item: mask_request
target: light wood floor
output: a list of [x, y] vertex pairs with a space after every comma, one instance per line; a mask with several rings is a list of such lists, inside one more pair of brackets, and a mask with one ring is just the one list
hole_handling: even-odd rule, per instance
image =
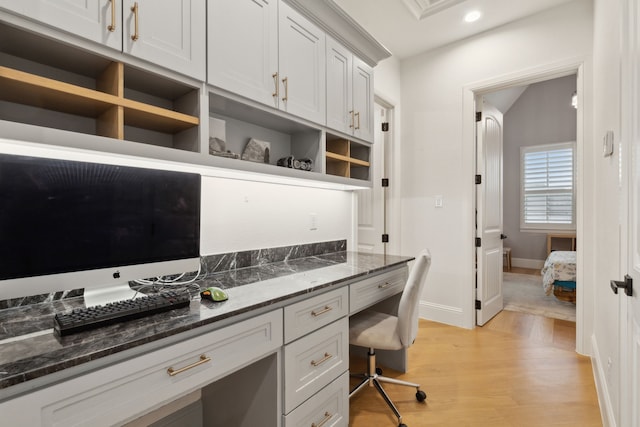
[[[575, 353], [575, 323], [522, 313], [503, 311], [483, 327], [468, 330], [421, 320], [417, 341], [409, 350], [409, 371], [403, 375], [388, 368], [383, 371], [385, 375], [419, 383], [428, 396], [425, 403], [416, 402], [414, 389], [388, 384], [383, 385], [403, 416], [403, 422], [409, 427], [445, 426], [502, 427], [547, 427], [602, 426], [590, 359]], [[393, 426], [398, 422], [375, 389], [367, 387], [350, 400], [350, 427]], [[365, 360], [351, 359], [350, 372], [365, 372]]]

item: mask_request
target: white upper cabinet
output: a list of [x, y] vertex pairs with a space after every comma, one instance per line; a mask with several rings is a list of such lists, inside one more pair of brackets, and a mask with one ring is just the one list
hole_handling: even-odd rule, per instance
[[325, 124], [325, 33], [285, 3], [272, 0], [211, 0], [208, 6], [208, 33], [209, 55], [208, 82], [213, 85], [311, 121]]
[[97, 0], [93, 1], [71, 0], [31, 0], [27, 1], [5, 0], [0, 0], [0, 7], [55, 28], [61, 29], [70, 33], [108, 46], [118, 50], [122, 50], [122, 14], [120, 8], [120, 0]]
[[205, 80], [206, 53], [204, 35], [206, 31], [206, 0], [77, 0], [32, 0], [26, 1], [0, 0], [0, 7], [50, 26], [107, 46], [161, 66], [201, 80]]
[[206, 0], [123, 0], [124, 32], [124, 52], [131, 55], [201, 80], [205, 80], [206, 54], [205, 42], [206, 26]]
[[277, 88], [278, 56], [278, 7], [277, 0], [214, 0], [209, 2], [208, 13], [208, 45], [209, 57], [208, 80], [210, 84], [274, 107], [278, 106]]
[[369, 141], [373, 141], [373, 69], [333, 39], [327, 36], [327, 119], [326, 123], [329, 128]]
[[299, 13], [283, 2], [280, 2], [279, 18], [279, 78], [280, 82], [279, 97], [279, 108], [300, 117], [305, 118], [314, 122], [324, 124], [326, 111], [325, 74], [325, 33], [317, 27]]

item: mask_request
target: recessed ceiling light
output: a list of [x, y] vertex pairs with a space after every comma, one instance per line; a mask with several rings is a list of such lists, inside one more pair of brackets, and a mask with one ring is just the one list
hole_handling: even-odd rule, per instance
[[480, 11], [474, 10], [476, 11], [472, 11], [466, 14], [464, 18], [464, 21], [469, 23], [477, 21], [481, 16], [482, 15]]

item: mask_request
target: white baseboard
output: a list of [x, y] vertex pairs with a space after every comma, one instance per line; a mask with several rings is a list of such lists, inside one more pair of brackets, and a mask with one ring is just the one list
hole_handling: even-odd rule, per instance
[[616, 427], [614, 412], [608, 389], [605, 372], [603, 368], [605, 365], [602, 360], [599, 351], [595, 335], [592, 335], [591, 340], [592, 347], [591, 354], [592, 365], [598, 398], [603, 424], [604, 427]]
[[528, 268], [533, 269], [541, 269], [544, 265], [544, 260], [529, 259], [517, 258], [512, 258], [512, 267]]
[[421, 301], [419, 307], [419, 317], [425, 319], [453, 326], [464, 327], [464, 318], [462, 309], [458, 307], [447, 306], [439, 304]]

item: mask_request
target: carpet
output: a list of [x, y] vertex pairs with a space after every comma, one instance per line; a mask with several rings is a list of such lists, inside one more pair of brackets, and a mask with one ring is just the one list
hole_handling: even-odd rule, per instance
[[521, 274], [506, 272], [503, 275], [503, 287], [504, 309], [507, 310], [529, 313], [562, 320], [576, 321], [576, 314], [575, 305], [569, 302], [561, 301], [556, 298], [553, 294], [548, 296], [544, 292], [542, 285], [542, 275], [537, 275]]

